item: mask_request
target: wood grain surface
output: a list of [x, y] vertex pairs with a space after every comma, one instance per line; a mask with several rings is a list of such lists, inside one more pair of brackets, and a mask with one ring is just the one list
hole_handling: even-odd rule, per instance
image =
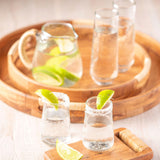
[[[119, 128], [114, 131], [115, 136], [114, 137], [114, 143], [113, 147], [106, 151], [102, 152], [97, 152], [91, 151], [85, 148], [83, 145], [82, 141], [79, 141], [75, 143], [70, 144], [71, 147], [77, 150], [81, 153], [83, 154], [83, 155], [82, 159], [87, 160], [102, 160], [106, 159], [113, 160], [121, 160], [119, 159], [128, 160], [151, 160], [153, 156], [153, 153], [150, 147], [149, 147], [145, 144], [138, 138], [129, 131], [130, 130]], [[46, 152], [45, 151], [44, 158], [46, 160], [61, 160], [61, 158], [58, 154], [55, 148]], [[134, 150], [134, 146], [133, 148], [132, 146], [127, 144], [125, 140], [125, 144], [123, 141], [124, 137], [120, 138], [119, 135], [122, 131], [126, 140], [126, 138], [127, 136], [128, 140], [128, 141], [133, 140], [132, 143], [133, 145], [134, 143], [134, 142], [138, 145], [145, 148], [141, 152], [137, 152], [137, 150]], [[133, 138], [135, 139], [132, 139]]]
[[[126, 97], [130, 97], [137, 94], [141, 92], [148, 79], [149, 75], [150, 69], [151, 64], [149, 56], [142, 46], [138, 44], [135, 45], [135, 62], [128, 72], [124, 73], [120, 73], [116, 79], [114, 80], [112, 85], [106, 86], [99, 86], [92, 81], [90, 74], [90, 68], [91, 50], [92, 38], [93, 32], [91, 24], [84, 21], [68, 21], [68, 23], [71, 23], [74, 27], [79, 37], [78, 42], [82, 59], [83, 65], [83, 75], [81, 79], [73, 86], [68, 88], [60, 87], [49, 86], [36, 82], [32, 77], [31, 69], [30, 71], [24, 66], [19, 58], [18, 53], [18, 43], [15, 44], [14, 43], [9, 52], [8, 59], [8, 65], [9, 77], [14, 83], [16, 88], [20, 90], [33, 95], [35, 91], [40, 88], [45, 88], [54, 91], [63, 92], [69, 95], [71, 102], [85, 102], [88, 98], [92, 96], [96, 96], [101, 90], [106, 89], [111, 89], [115, 91], [114, 99], [122, 99]], [[32, 47], [31, 49], [27, 48], [28, 52], [25, 53], [33, 57], [34, 53], [34, 49]], [[19, 31], [14, 32], [16, 37], [17, 33], [19, 36]], [[32, 26], [29, 28], [35, 28], [38, 26]], [[86, 25], [86, 28], [82, 27]], [[145, 48], [145, 43], [144, 46]], [[24, 83], [19, 83], [22, 82]]]
[[[82, 78], [75, 86], [71, 88], [51, 87], [41, 84], [32, 79], [31, 72], [24, 67], [19, 59], [17, 51], [17, 46], [18, 42], [16, 42], [12, 45], [10, 42], [10, 38], [18, 37], [19, 33], [23, 32], [29, 28], [40, 28], [40, 25], [28, 27], [14, 32], [6, 36], [2, 39], [3, 43], [1, 43], [0, 48], [4, 48], [4, 52], [1, 52], [1, 54], [4, 58], [2, 62], [6, 69], [8, 64], [8, 70], [2, 70], [1, 74], [2, 88], [4, 88], [3, 92], [0, 91], [1, 99], [15, 108], [29, 114], [39, 117], [41, 117], [41, 112], [42, 108], [38, 105], [38, 99], [33, 94], [36, 90], [42, 88], [46, 88], [50, 90], [55, 91], [63, 92], [69, 95], [71, 102], [70, 108], [71, 116], [71, 122], [77, 123], [82, 122], [84, 118], [85, 102], [89, 97], [98, 95], [96, 94], [103, 89], [111, 89], [115, 90], [113, 113], [114, 120], [116, 120], [134, 116], [148, 110], [158, 103], [159, 103], [159, 99], [157, 99], [157, 95], [159, 94], [159, 90], [156, 89], [159, 87], [158, 79], [159, 81], [159, 72], [157, 62], [159, 58], [154, 58], [154, 51], [158, 52], [160, 47], [159, 43], [144, 34], [138, 32], [137, 34], [138, 38], [135, 38], [142, 43], [143, 41], [142, 47], [136, 44], [135, 51], [135, 63], [131, 69], [126, 73], [120, 74], [119, 76], [111, 86], [107, 87], [100, 87], [93, 83], [89, 75], [89, 63], [85, 63], [86, 59], [90, 60], [90, 55], [86, 57], [86, 52], [83, 50], [91, 50], [88, 45], [84, 45], [90, 43], [89, 38], [92, 37], [92, 30], [83, 28], [82, 30], [77, 29], [80, 39], [79, 44], [83, 44], [80, 48], [84, 62], [84, 73]], [[83, 21], [79, 22], [73, 21], [73, 23], [81, 28]], [[4, 92], [10, 95], [9, 99], [4, 96]], [[150, 62], [152, 60], [152, 68], [150, 72]], [[6, 58], [7, 61], [7, 53], [8, 55], [8, 63], [4, 63]], [[17, 102], [17, 96], [21, 100]], [[157, 47], [155, 51], [154, 42]], [[145, 51], [146, 50], [150, 50], [150, 53]], [[153, 81], [158, 83], [155, 85]], [[150, 98], [154, 93], [154, 97]], [[6, 85], [9, 87], [6, 90]], [[86, 21], [84, 24], [87, 26]], [[156, 74], [153, 79], [151, 78]], [[15, 42], [18, 39], [15, 38]], [[152, 57], [150, 61], [150, 57]]]
[[[36, 24], [46, 21], [54, 20], [73, 19], [88, 19], [93, 20], [95, 8], [107, 7], [111, 1], [105, 0], [83, 0], [79, 1], [71, 0], [28, 0], [0, 0], [0, 18], [1, 22], [0, 27], [0, 44], [1, 42], [1, 38], [7, 34], [13, 31], [29, 25]], [[41, 141], [40, 127], [40, 119], [18, 111], [1, 101], [0, 102], [0, 160], [42, 160], [44, 152], [52, 148], [46, 145]], [[149, 146], [153, 149], [154, 155], [153, 160], [160, 160], [160, 154], [159, 150], [160, 146], [160, 139], [159, 132], [160, 120], [159, 116], [160, 112], [160, 105], [158, 105], [150, 110], [134, 117], [129, 118], [117, 121], [114, 122], [114, 128], [118, 128], [123, 127], [130, 129], [134, 133], [141, 139]], [[160, 34], [159, 30], [160, 26], [160, 0], [137, 0], [136, 26], [136, 30], [143, 32], [152, 37], [160, 42]], [[83, 124], [71, 124], [71, 130], [72, 138], [70, 143], [80, 140], [82, 131]], [[5, 69], [2, 62], [0, 69], [0, 73]], [[8, 89], [7, 84], [4, 88], [0, 88], [1, 90]], [[20, 105], [23, 98], [18, 98], [17, 102], [19, 99]], [[8, 100], [10, 97], [4, 94]], [[155, 55], [155, 58], [160, 56], [159, 55]], [[154, 81], [154, 85], [158, 84]], [[31, 111], [27, 107], [26, 110]], [[2, 48], [0, 51], [5, 51]], [[3, 58], [1, 55], [0, 57], [2, 60]], [[157, 93], [157, 90], [153, 91]], [[10, 40], [12, 41], [12, 37]], [[153, 76], [157, 76], [156, 74]], [[15, 105], [15, 107], [19, 107]]]

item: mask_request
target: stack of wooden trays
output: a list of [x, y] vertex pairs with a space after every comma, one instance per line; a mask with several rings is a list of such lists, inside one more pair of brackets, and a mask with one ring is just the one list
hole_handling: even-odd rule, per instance
[[[135, 62], [130, 70], [124, 73], [120, 73], [118, 77], [114, 81], [112, 85], [106, 86], [99, 86], [94, 83], [91, 78], [89, 72], [90, 60], [92, 43], [93, 25], [90, 23], [83, 21], [62, 21], [67, 22], [72, 24], [76, 31], [79, 36], [78, 42], [83, 62], [83, 75], [81, 79], [74, 86], [69, 88], [57, 87], [53, 87], [38, 83], [32, 77], [31, 71], [26, 69], [21, 62], [18, 55], [17, 45], [15, 43], [20, 37], [24, 32], [32, 28], [40, 29], [43, 24], [34, 25], [20, 29], [11, 33], [7, 35], [1, 39], [0, 48], [0, 63], [1, 67], [0, 74], [0, 99], [16, 109], [35, 116], [40, 117], [42, 108], [38, 105], [38, 98], [34, 94], [35, 90], [41, 88], [45, 88], [53, 91], [62, 92], [68, 94], [70, 98], [71, 102], [70, 108], [71, 118], [71, 122], [83, 122], [85, 105], [85, 102], [89, 97], [97, 95], [100, 90], [107, 89], [111, 89], [115, 90], [115, 94], [113, 98], [114, 107], [113, 112], [114, 120], [121, 119], [137, 115], [144, 112], [158, 104], [160, 101], [158, 97], [160, 93], [160, 69], [159, 65], [160, 57], [160, 44], [156, 41], [148, 36], [140, 32], [136, 32], [135, 58]], [[35, 49], [31, 49], [28, 53], [33, 55]]]

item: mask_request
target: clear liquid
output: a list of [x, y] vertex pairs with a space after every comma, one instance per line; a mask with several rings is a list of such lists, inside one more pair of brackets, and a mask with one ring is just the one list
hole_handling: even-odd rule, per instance
[[120, 72], [127, 71], [134, 62], [134, 24], [131, 20], [121, 17], [119, 21], [119, 36], [118, 40], [119, 46], [119, 70]]
[[[83, 137], [83, 143], [85, 147], [91, 150], [97, 151], [101, 151], [106, 150], [112, 147], [112, 146], [114, 142], [114, 137], [113, 128], [112, 124], [108, 121], [108, 124], [102, 123], [85, 124], [83, 132], [84, 139]], [[104, 120], [105, 122], [105, 117]]]
[[117, 64], [118, 60], [117, 35], [118, 37], [117, 32], [114, 28], [108, 26], [104, 28], [98, 28], [98, 29], [94, 31], [93, 44], [92, 50], [91, 73], [92, 78], [98, 83], [96, 84], [103, 85], [108, 84], [112, 82], [112, 79], [116, 78], [118, 74], [118, 66]]
[[70, 124], [69, 111], [64, 109], [58, 108], [60, 109], [56, 110], [53, 108], [48, 108], [44, 109], [42, 117], [41, 130], [41, 132], [42, 140], [46, 143], [50, 145], [55, 145], [57, 139], [61, 141], [68, 141], [70, 137]]
[[[82, 62], [78, 48], [77, 43], [77, 41], [72, 39], [50, 38], [46, 40], [45, 39], [43, 40], [41, 36], [41, 40], [38, 41], [33, 59], [33, 70], [38, 67], [44, 66], [42, 67], [49, 66], [50, 68], [54, 68], [54, 66], [57, 66], [64, 69], [68, 72], [72, 74], [78, 78], [76, 80], [71, 77], [72, 78], [67, 78], [67, 76], [64, 76], [64, 77], [60, 74], [58, 73], [60, 76], [64, 81], [63, 87], [69, 87], [73, 85], [81, 78], [82, 74]], [[45, 75], [46, 81], [43, 77], [44, 77], [43, 75], [42, 77], [43, 82], [36, 74], [38, 73], [32, 72], [33, 78], [39, 82], [50, 85], [55, 86], [57, 85], [53, 83], [49, 83], [47, 82], [52, 82], [50, 79], [54, 78], [53, 77], [49, 75]], [[57, 50], [58, 47], [58, 52]]]

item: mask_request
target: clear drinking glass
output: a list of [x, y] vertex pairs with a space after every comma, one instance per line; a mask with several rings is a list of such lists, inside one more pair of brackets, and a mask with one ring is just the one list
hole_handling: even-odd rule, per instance
[[99, 85], [107, 85], [112, 83], [113, 79], [115, 79], [118, 75], [118, 13], [116, 9], [111, 9], [104, 8], [96, 10], [95, 14], [94, 23], [94, 29], [93, 38], [92, 51], [91, 60], [90, 73], [93, 80]]
[[112, 147], [114, 143], [113, 121], [112, 118], [112, 107], [113, 109], [112, 103], [111, 101], [107, 102], [104, 107], [100, 110], [96, 109], [96, 103], [97, 97], [95, 96], [96, 97], [92, 97], [87, 100], [86, 105], [85, 115], [83, 131], [83, 143], [86, 148], [95, 151], [103, 151], [108, 149]]
[[118, 10], [119, 14], [119, 36], [118, 41], [119, 51], [119, 61], [118, 59], [119, 67], [119, 72], [126, 72], [134, 63], [134, 51], [135, 33], [135, 20], [136, 4], [134, 0], [114, 0], [113, 3], [114, 8]]
[[[70, 117], [69, 106], [70, 102], [69, 98], [66, 94], [57, 92], [53, 92], [56, 97], [58, 98], [59, 102], [58, 104], [52, 104], [45, 100], [46, 99], [41, 99], [41, 101], [43, 105], [42, 121], [41, 126], [41, 132], [42, 140], [46, 143], [50, 145], [55, 145], [57, 139], [64, 142], [68, 141], [70, 138]], [[58, 106], [58, 109], [55, 109], [54, 105]]]

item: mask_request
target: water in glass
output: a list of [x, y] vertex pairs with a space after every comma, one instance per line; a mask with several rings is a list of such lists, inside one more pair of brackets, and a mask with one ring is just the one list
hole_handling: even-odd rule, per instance
[[119, 14], [119, 36], [118, 40], [119, 52], [119, 72], [125, 72], [129, 70], [130, 68], [134, 63], [134, 50], [135, 32], [135, 20], [136, 4], [135, 0], [113, 0], [113, 7], [118, 10]]
[[117, 10], [110, 8], [112, 9], [107, 8], [104, 8], [96, 10], [95, 14], [94, 25], [93, 39], [92, 48], [91, 62], [90, 69], [90, 73], [92, 78], [95, 82], [96, 84], [101, 85], [108, 85], [112, 83], [114, 78], [115, 79], [118, 75], [118, 14]]
[[98, 84], [102, 85], [109, 84], [112, 82], [111, 80], [117, 77], [118, 73], [118, 67], [117, 62], [118, 64], [117, 53], [117, 47], [116, 49], [117, 43], [117, 32], [114, 28], [110, 26], [106, 26], [105, 28], [99, 28], [94, 31], [93, 44], [93, 48], [92, 52], [93, 52], [92, 56], [91, 69], [91, 73], [92, 77]]
[[[65, 94], [53, 92], [57, 95], [61, 97], [61, 100], [59, 97], [59, 100], [58, 109], [54, 109], [56, 108], [52, 105], [43, 101], [43, 110], [41, 128], [41, 132], [42, 140], [46, 143], [50, 145], [55, 145], [57, 139], [64, 142], [64, 141], [68, 141], [70, 138], [70, 122], [69, 105], [68, 99]], [[66, 101], [63, 100], [63, 98], [66, 98]]]
[[134, 62], [134, 23], [130, 20], [126, 18], [120, 17], [119, 22], [119, 36], [118, 40], [119, 46], [119, 70], [122, 72], [127, 71]]
[[102, 110], [98, 110], [94, 107], [96, 107], [96, 98], [94, 97], [95, 98], [91, 98], [87, 101], [85, 114], [85, 118], [83, 130], [83, 143], [85, 147], [91, 150], [98, 151], [102, 151], [111, 148], [114, 142], [113, 122], [112, 117], [112, 102], [110, 102], [107, 104], [105, 106]]
[[[78, 46], [77, 40], [78, 36], [75, 32], [71, 24], [65, 23], [46, 23], [42, 28], [42, 32], [37, 34], [37, 43], [33, 60], [32, 66], [33, 66], [32, 70], [32, 74], [35, 80], [39, 82], [54, 86], [58, 86], [69, 87], [73, 85], [81, 78], [82, 74], [82, 62]], [[55, 83], [54, 81], [55, 78]]]

